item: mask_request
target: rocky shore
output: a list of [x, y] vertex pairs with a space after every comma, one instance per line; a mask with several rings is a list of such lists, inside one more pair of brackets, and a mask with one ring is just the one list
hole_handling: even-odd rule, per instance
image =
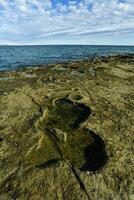
[[6, 71], [0, 72], [0, 200], [75, 200], [97, 200], [112, 199], [125, 200], [134, 198], [133, 182], [134, 178], [134, 159], [133, 155], [134, 139], [133, 135], [134, 127], [134, 55], [116, 55], [114, 56], [100, 57], [72, 62], [67, 62], [59, 64], [50, 64], [46, 66], [24, 68], [19, 71]]

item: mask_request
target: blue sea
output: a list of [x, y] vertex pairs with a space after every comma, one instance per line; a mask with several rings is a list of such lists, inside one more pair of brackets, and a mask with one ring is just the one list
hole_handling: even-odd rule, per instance
[[134, 46], [92, 46], [86, 45], [88, 46], [82, 45], [61, 45], [39, 46], [35, 45], [37, 46], [0, 46], [0, 71], [6, 70], [10, 71], [11, 70], [17, 70], [22, 68], [23, 67], [36, 66], [44, 64], [57, 63], [68, 61], [81, 60], [79, 59], [89, 58], [95, 56], [122, 54], [134, 53]]

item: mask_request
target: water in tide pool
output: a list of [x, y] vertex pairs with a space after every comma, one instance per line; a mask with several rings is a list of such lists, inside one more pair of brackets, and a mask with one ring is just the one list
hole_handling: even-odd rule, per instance
[[69, 45], [53, 45], [51, 46], [0, 46], [0, 70], [15, 70], [19, 69], [23, 67], [34, 66], [45, 64], [54, 63], [59, 63], [65, 61], [70, 61], [77, 60], [85, 58], [88, 58], [95, 55], [101, 56], [102, 55], [123, 54], [134, 53], [134, 46], [97, 46]]

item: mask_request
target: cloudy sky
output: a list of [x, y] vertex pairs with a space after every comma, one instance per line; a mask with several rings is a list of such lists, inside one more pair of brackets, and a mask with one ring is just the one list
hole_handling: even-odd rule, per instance
[[95, 45], [93, 44], [130, 45], [134, 45], [134, 0], [0, 0], [0, 44], [90, 44]]

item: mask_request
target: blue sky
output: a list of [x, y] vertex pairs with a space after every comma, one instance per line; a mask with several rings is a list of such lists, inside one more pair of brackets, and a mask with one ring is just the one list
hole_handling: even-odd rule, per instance
[[114, 45], [134, 45], [134, 0], [0, 0], [0, 45], [7, 44], [15, 45], [22, 44], [32, 44], [89, 44], [93, 45], [100, 44], [105, 45], [109, 44]]

